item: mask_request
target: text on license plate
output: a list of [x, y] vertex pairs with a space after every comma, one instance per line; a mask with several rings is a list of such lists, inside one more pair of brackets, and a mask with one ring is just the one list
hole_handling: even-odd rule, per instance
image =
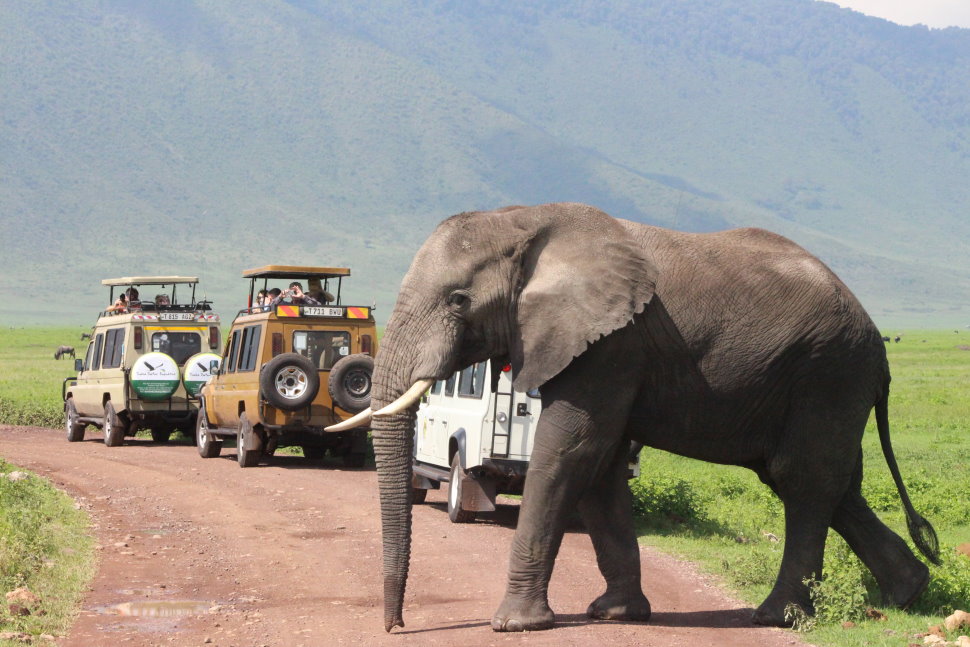
[[175, 320], [194, 321], [195, 317], [195, 313], [160, 313], [160, 320]]
[[339, 307], [326, 307], [304, 306], [303, 309], [303, 314], [306, 316], [315, 316], [338, 317], [343, 316], [343, 309]]

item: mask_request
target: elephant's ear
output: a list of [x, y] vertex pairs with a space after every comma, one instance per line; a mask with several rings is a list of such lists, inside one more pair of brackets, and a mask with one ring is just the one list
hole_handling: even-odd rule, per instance
[[628, 324], [637, 313], [642, 312], [654, 294], [657, 278], [657, 270], [646, 249], [635, 241], [621, 222], [587, 205], [559, 204], [532, 208], [538, 227], [522, 251], [519, 260], [519, 290], [515, 313], [519, 334], [510, 352], [516, 390], [525, 391], [540, 386], [560, 372], [592, 342]]

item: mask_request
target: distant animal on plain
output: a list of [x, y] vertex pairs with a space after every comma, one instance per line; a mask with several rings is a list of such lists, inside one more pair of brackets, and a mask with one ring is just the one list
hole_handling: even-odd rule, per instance
[[75, 358], [75, 350], [73, 347], [62, 345], [57, 348], [54, 353], [54, 359], [58, 360], [65, 356], [70, 355], [71, 358]]
[[91, 339], [91, 333], [81, 333], [80, 338], [82, 341], [86, 339]]
[[899, 343], [901, 339], [901, 336], [897, 335], [894, 339], [895, 344], [896, 343]]
[[890, 342], [891, 340], [892, 339], [888, 336], [883, 336], [882, 339], [883, 342]]

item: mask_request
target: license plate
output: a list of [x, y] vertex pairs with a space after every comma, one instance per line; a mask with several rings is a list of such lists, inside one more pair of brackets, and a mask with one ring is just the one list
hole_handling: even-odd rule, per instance
[[306, 316], [343, 317], [343, 309], [339, 307], [326, 307], [304, 306], [303, 309], [303, 314]]
[[160, 313], [160, 320], [167, 321], [195, 321], [195, 313]]

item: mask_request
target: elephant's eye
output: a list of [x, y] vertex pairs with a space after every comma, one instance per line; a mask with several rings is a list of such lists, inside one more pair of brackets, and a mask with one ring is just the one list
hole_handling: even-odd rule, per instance
[[470, 303], [470, 297], [463, 292], [457, 291], [450, 294], [447, 300], [448, 305], [460, 309], [466, 308]]

